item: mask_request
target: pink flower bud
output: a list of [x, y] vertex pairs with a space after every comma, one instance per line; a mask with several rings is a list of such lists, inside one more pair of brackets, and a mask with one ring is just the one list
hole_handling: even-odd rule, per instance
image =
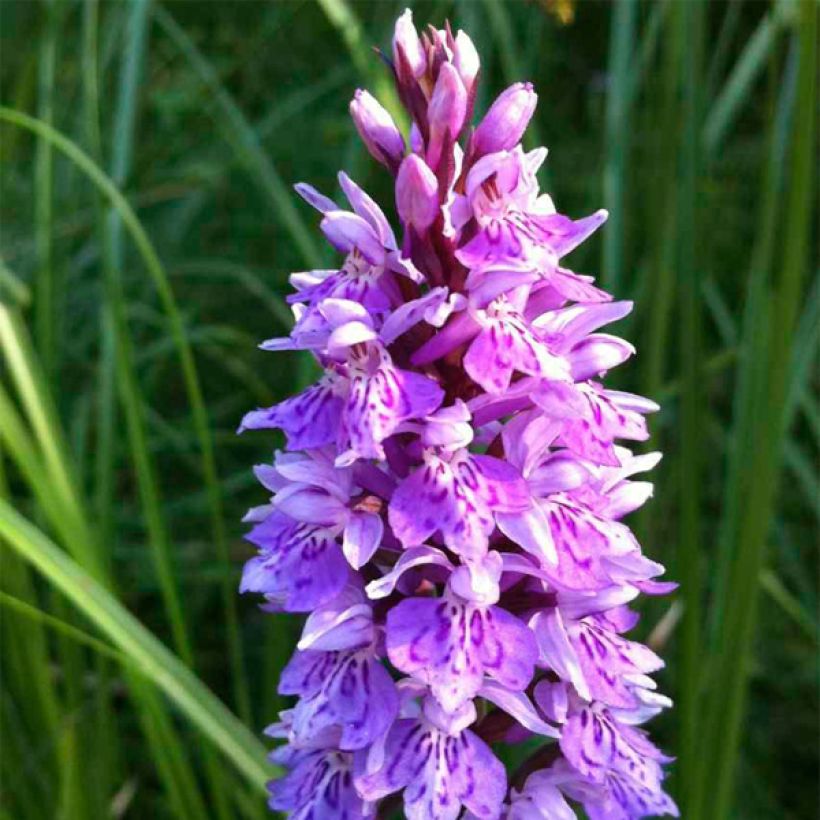
[[472, 91], [480, 66], [480, 60], [472, 40], [463, 31], [459, 30], [455, 38], [454, 64], [469, 96]]
[[396, 204], [400, 218], [406, 225], [414, 227], [418, 232], [423, 232], [433, 224], [439, 211], [438, 186], [435, 175], [422, 158], [417, 155], [409, 155], [402, 161], [396, 181]]
[[[412, 12], [407, 8], [404, 13], [398, 18], [395, 25], [393, 41], [393, 51], [395, 66], [401, 82], [406, 82], [413, 78], [418, 78], [425, 73], [427, 66], [426, 56], [412, 18]], [[405, 76], [405, 65], [409, 68], [411, 76]]]
[[355, 93], [349, 108], [352, 119], [362, 139], [372, 156], [380, 162], [395, 171], [404, 155], [405, 146], [403, 138], [390, 114], [369, 92], [359, 89]]
[[448, 133], [454, 141], [463, 127], [467, 109], [467, 93], [463, 83], [455, 67], [449, 63], [443, 63], [428, 108], [428, 118], [430, 130], [430, 143], [427, 156], [428, 163], [434, 168], [438, 165], [443, 143]]
[[473, 135], [472, 146], [476, 156], [514, 148], [521, 138], [535, 110], [537, 98], [531, 83], [517, 83], [507, 89], [495, 100]]

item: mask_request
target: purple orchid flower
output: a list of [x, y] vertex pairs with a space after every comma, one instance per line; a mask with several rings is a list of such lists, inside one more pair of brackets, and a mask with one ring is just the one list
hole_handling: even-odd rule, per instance
[[[303, 183], [296, 191], [321, 214], [320, 230], [339, 256], [338, 267], [292, 274], [294, 327], [288, 336], [263, 343], [264, 350], [302, 350], [324, 370], [317, 383], [272, 407], [248, 412], [239, 430], [279, 428], [287, 447], [254, 471], [270, 497], [246, 515], [256, 553], [245, 565], [240, 590], [262, 596], [264, 610], [306, 615], [294, 655], [281, 674], [278, 692], [295, 699], [267, 733], [283, 743], [271, 757], [285, 772], [270, 785], [270, 807], [299, 820], [387, 818], [402, 804], [409, 820], [573, 819], [579, 805], [592, 820], [630, 820], [678, 813], [663, 787], [667, 758], [641, 726], [671, 704], [650, 677], [664, 665], [655, 652], [626, 636], [639, 618], [628, 605], [640, 595], [667, 595], [676, 585], [658, 580], [664, 567], [644, 555], [625, 518], [652, 496], [652, 483], [634, 477], [655, 467], [660, 454], [633, 455], [623, 442], [647, 440], [646, 416], [659, 408], [648, 399], [604, 387], [606, 374], [636, 353], [631, 344], [602, 329], [625, 317], [633, 306], [598, 289], [592, 278], [564, 268], [563, 259], [606, 220], [603, 210], [577, 221], [559, 213], [536, 179], [547, 149], [525, 152], [519, 144], [538, 99], [531, 85], [519, 82], [502, 93], [472, 130], [480, 58], [467, 34], [432, 28], [419, 35], [408, 10], [396, 22], [391, 64], [398, 94], [412, 121], [408, 135], [367, 91], [357, 90], [349, 110], [367, 150], [393, 175], [399, 224], [395, 233], [381, 208], [344, 173], [338, 179], [351, 211]], [[510, 778], [490, 745], [526, 743], [538, 748]]]

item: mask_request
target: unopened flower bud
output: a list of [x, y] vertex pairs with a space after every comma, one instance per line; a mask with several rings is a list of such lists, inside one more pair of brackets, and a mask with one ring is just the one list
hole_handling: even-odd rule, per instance
[[396, 204], [400, 218], [406, 225], [414, 227], [418, 232], [423, 232], [433, 224], [439, 211], [438, 186], [435, 175], [422, 158], [416, 155], [409, 155], [402, 161], [396, 181]]
[[451, 63], [443, 63], [428, 108], [428, 118], [430, 130], [430, 140], [427, 153], [427, 162], [433, 168], [437, 168], [444, 143], [448, 134], [454, 142], [463, 127], [467, 108], [467, 94], [458, 72]]
[[480, 59], [473, 43], [469, 36], [460, 30], [455, 37], [454, 65], [460, 76], [468, 95], [472, 92], [480, 66]]
[[[411, 9], [406, 9], [404, 13], [398, 18], [395, 25], [393, 41], [393, 51], [395, 67], [401, 82], [406, 82], [413, 78], [418, 78], [425, 73], [427, 66], [425, 53], [413, 21]], [[405, 76], [407, 67], [411, 76]]]
[[537, 97], [531, 83], [517, 83], [504, 91], [494, 102], [474, 133], [472, 143], [473, 150], [478, 156], [514, 148], [523, 135], [536, 107]]
[[373, 157], [393, 170], [398, 167], [404, 154], [405, 146], [403, 138], [390, 114], [369, 92], [360, 89], [356, 91], [350, 105], [350, 114], [363, 141]]

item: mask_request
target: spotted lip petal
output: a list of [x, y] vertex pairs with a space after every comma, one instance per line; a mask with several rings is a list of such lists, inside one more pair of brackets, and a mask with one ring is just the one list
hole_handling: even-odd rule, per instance
[[534, 636], [524, 623], [499, 607], [474, 606], [452, 595], [442, 599], [408, 598], [389, 611], [387, 622], [387, 653], [394, 666], [429, 685], [433, 694], [445, 710], [454, 711], [477, 695], [486, 675], [515, 691], [523, 690], [531, 679], [538, 652]]
[[328, 749], [301, 750], [293, 754], [273, 756], [275, 761], [287, 766], [289, 770], [285, 776], [269, 784], [269, 806], [273, 811], [291, 811], [291, 817], [303, 820], [313, 817], [344, 817], [350, 820], [368, 820], [375, 817], [375, 808], [368, 805], [358, 794], [353, 783], [353, 759], [352, 755]]
[[408, 820], [456, 820], [464, 807], [478, 819], [491, 820], [499, 816], [506, 789], [506, 774], [503, 767], [484, 742], [468, 729], [454, 736], [446, 735], [424, 720], [403, 719], [396, 722], [387, 737], [381, 766], [377, 770], [358, 779], [356, 783], [359, 793], [369, 800], [375, 800], [404, 788], [404, 811]]
[[495, 526], [493, 512], [511, 512], [528, 508], [530, 503], [523, 480], [514, 468], [501, 460], [486, 456], [473, 456], [462, 450], [448, 461], [433, 452], [426, 456], [424, 465], [413, 472], [397, 488], [390, 502], [389, 519], [393, 531], [404, 546], [414, 546], [422, 543], [439, 531], [447, 547], [464, 556], [481, 557], [486, 550], [489, 536]]
[[251, 530], [246, 539], [260, 547], [260, 554], [246, 562], [239, 591], [263, 593], [275, 602], [281, 602], [286, 611], [307, 612], [332, 598], [341, 591], [347, 579], [347, 565], [338, 543], [330, 530], [296, 521], [276, 512]]
[[319, 652], [310, 650], [297, 652], [282, 672], [279, 683], [279, 694], [299, 695], [300, 699], [293, 711], [290, 739], [296, 745], [309, 745], [311, 738], [320, 735], [327, 737], [332, 733], [339, 748], [345, 750], [354, 750], [366, 747], [387, 731], [396, 716], [398, 708], [398, 696], [392, 678], [370, 648], [344, 652]]

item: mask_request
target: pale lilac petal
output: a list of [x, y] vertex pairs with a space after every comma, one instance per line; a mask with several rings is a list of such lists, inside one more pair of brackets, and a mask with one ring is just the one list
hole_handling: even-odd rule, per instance
[[530, 626], [536, 637], [540, 653], [540, 663], [556, 672], [559, 677], [572, 682], [581, 697], [590, 699], [589, 687], [584, 676], [579, 658], [560, 613], [557, 609], [537, 612], [530, 621]]
[[422, 366], [442, 357], [474, 336], [479, 331], [479, 326], [475, 318], [468, 313], [464, 312], [457, 315], [443, 328], [424, 344], [415, 351], [411, 358], [411, 362], [416, 366]]
[[320, 227], [327, 238], [337, 250], [348, 253], [355, 248], [372, 264], [377, 264], [383, 260], [385, 253], [384, 249], [373, 227], [363, 218], [350, 212], [337, 210], [326, 212]]
[[300, 699], [292, 711], [290, 738], [295, 745], [309, 745], [314, 737], [329, 737], [334, 731], [339, 749], [352, 750], [363, 748], [385, 733], [394, 720], [398, 710], [398, 697], [394, 683], [384, 666], [374, 657], [371, 649], [342, 652], [325, 652], [309, 651], [297, 652], [280, 675], [279, 694], [299, 695]]
[[328, 527], [342, 523], [347, 518], [347, 506], [338, 499], [328, 494], [324, 489], [298, 484], [291, 484], [278, 492], [273, 500], [275, 508], [289, 517], [301, 522]]
[[287, 747], [281, 747], [291, 752], [287, 757], [278, 754], [277, 761], [286, 765], [290, 770], [285, 776], [271, 782], [268, 787], [270, 792], [269, 807], [276, 812], [287, 811], [292, 820], [308, 820], [312, 818], [344, 817], [348, 820], [369, 820], [375, 816], [375, 807], [367, 805], [357, 793], [352, 782], [353, 755], [332, 750], [291, 750]]
[[382, 520], [379, 515], [363, 512], [352, 512], [344, 530], [342, 546], [343, 552], [353, 569], [358, 569], [369, 561], [380, 545], [384, 529]]
[[338, 210], [338, 205], [329, 198], [322, 194], [315, 188], [311, 185], [307, 183], [298, 183], [293, 187], [299, 195], [309, 204], [318, 210], [323, 213], [330, 211]]
[[537, 643], [534, 635], [524, 622], [500, 607], [493, 606], [488, 609], [484, 615], [485, 628], [484, 641], [480, 648], [484, 672], [504, 686], [515, 691], [523, 690], [530, 682], [539, 653]]
[[332, 600], [315, 609], [307, 618], [297, 648], [301, 650], [311, 649], [325, 651], [348, 650], [371, 644], [375, 635], [372, 609], [364, 600], [360, 588], [351, 584]]
[[480, 697], [487, 699], [516, 719], [519, 724], [531, 732], [549, 737], [558, 738], [561, 733], [556, 727], [552, 726], [541, 719], [527, 696], [519, 691], [511, 691], [499, 683], [488, 680], [482, 686], [479, 692]]
[[636, 352], [634, 346], [616, 337], [605, 334], [593, 334], [577, 344], [567, 355], [571, 370], [572, 376], [575, 381], [581, 381], [595, 377], [599, 377], [607, 371], [621, 364]]
[[389, 345], [408, 330], [425, 319], [425, 314], [429, 311], [433, 311], [447, 300], [449, 293], [446, 287], [438, 287], [431, 290], [423, 296], [404, 304], [391, 314], [384, 324], [381, 331], [380, 336], [385, 345]]
[[544, 497], [554, 493], [572, 490], [581, 486], [591, 479], [590, 467], [569, 451], [562, 450], [555, 452], [529, 476], [528, 483], [534, 496]]
[[516, 544], [526, 551], [540, 560], [545, 565], [557, 565], [558, 559], [555, 544], [547, 517], [539, 505], [534, 505], [529, 509], [522, 512], [506, 514], [500, 512], [496, 518], [499, 529]]
[[585, 621], [579, 623], [573, 628], [572, 643], [576, 651], [584, 677], [592, 697], [614, 707], [629, 708], [636, 705], [637, 699], [624, 679], [624, 675], [635, 675], [656, 671], [663, 667], [663, 662], [652, 651], [640, 644], [632, 642]]
[[558, 788], [550, 783], [540, 784], [535, 773], [528, 778], [523, 791], [519, 793], [514, 793], [512, 802], [506, 820], [577, 820], [577, 816], [571, 808]]
[[540, 709], [548, 718], [556, 723], [562, 724], [566, 722], [569, 705], [570, 684], [564, 681], [554, 681], [544, 678], [537, 683], [534, 689], [534, 699]]
[[453, 711], [477, 695], [486, 674], [509, 689], [523, 690], [531, 679], [538, 651], [534, 636], [523, 622], [498, 607], [475, 607], [454, 599], [410, 598], [401, 602], [387, 614], [387, 652], [394, 666], [429, 684], [433, 694], [445, 710]]
[[387, 614], [387, 650], [391, 663], [397, 668], [428, 684], [433, 694], [446, 711], [453, 711], [477, 695], [483, 679], [483, 665], [476, 647], [471, 644], [472, 626], [482, 630], [484, 624], [481, 614], [443, 599], [423, 598], [410, 598], [402, 601]]
[[444, 735], [428, 723], [408, 719], [397, 721], [391, 730], [385, 747], [383, 763], [378, 770], [358, 779], [355, 786], [366, 800], [375, 800], [404, 788], [404, 813], [407, 820], [456, 820], [464, 806], [480, 820], [493, 820], [498, 817], [507, 787], [504, 767], [495, 757], [487, 745], [468, 730], [453, 736]]
[[323, 381], [299, 394], [270, 408], [249, 412], [243, 419], [239, 430], [279, 428], [286, 434], [288, 449], [293, 450], [318, 448], [335, 442], [342, 412], [343, 400], [337, 393], [334, 384]]
[[350, 323], [358, 323], [372, 327], [372, 319], [364, 306], [353, 300], [335, 297], [323, 299], [318, 310], [332, 328], [339, 328]]
[[372, 599], [378, 599], [386, 597], [392, 593], [404, 573], [416, 567], [427, 565], [433, 565], [452, 570], [452, 564], [443, 552], [431, 547], [418, 546], [409, 548], [402, 553], [391, 570], [367, 585], [366, 590], [368, 597]]
[[594, 286], [585, 278], [565, 269], [560, 268], [551, 274], [548, 285], [566, 299], [587, 303], [611, 301], [612, 296], [604, 291]]
[[618, 301], [599, 304], [577, 304], [573, 306], [547, 312], [535, 319], [532, 323], [536, 329], [556, 336], [556, 349], [564, 351], [570, 349], [588, 335], [603, 326], [619, 320], [631, 312], [634, 303], [627, 301]]
[[503, 512], [520, 512], [530, 508], [530, 500], [526, 485], [519, 471], [512, 465], [500, 459], [484, 455], [473, 455], [469, 460], [460, 462], [460, 475], [469, 488], [478, 477], [480, 491], [487, 503], [492, 509]]
[[331, 356], [344, 356], [350, 347], [375, 341], [378, 337], [372, 326], [368, 323], [357, 321], [351, 321], [333, 330], [327, 341], [327, 353]]
[[548, 456], [550, 449], [562, 427], [561, 423], [545, 417], [535, 410], [517, 414], [505, 427], [502, 434], [505, 457], [518, 468], [523, 476], [529, 479], [531, 472]]
[[358, 375], [351, 379], [348, 399], [344, 407], [343, 424], [350, 441], [350, 452], [357, 458], [384, 458], [381, 443], [394, 432], [401, 422], [411, 419], [423, 417], [435, 411], [443, 399], [443, 391], [432, 379], [420, 374], [395, 368], [385, 353], [381, 365], [371, 374]]
[[282, 603], [285, 611], [306, 612], [333, 598], [346, 585], [348, 574], [347, 565], [338, 545], [328, 530], [294, 521], [277, 512], [251, 530], [246, 539], [260, 547], [260, 555], [247, 561], [239, 591], [263, 593]]
[[575, 221], [559, 214], [554, 214], [540, 219], [538, 223], [546, 238], [559, 257], [566, 255], [578, 246], [603, 224], [608, 217], [608, 211], [601, 209], [589, 216]]

